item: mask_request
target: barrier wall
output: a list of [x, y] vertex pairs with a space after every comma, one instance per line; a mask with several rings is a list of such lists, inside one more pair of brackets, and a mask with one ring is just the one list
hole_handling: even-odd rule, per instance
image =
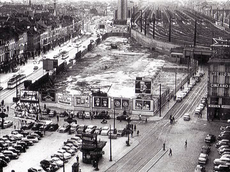
[[145, 36], [139, 32], [133, 29], [131, 29], [131, 37], [133, 38], [139, 43], [145, 47], [152, 49], [156, 49], [154, 50], [165, 53], [169, 55], [170, 55], [171, 49], [177, 47], [179, 47], [179, 45], [175, 45], [170, 43], [164, 42], [157, 40], [155, 40], [149, 37]]

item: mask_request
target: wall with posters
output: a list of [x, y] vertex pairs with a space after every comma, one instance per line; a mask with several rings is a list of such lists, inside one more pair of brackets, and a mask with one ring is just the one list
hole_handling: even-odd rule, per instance
[[37, 91], [22, 90], [20, 90], [20, 102], [36, 103], [40, 102], [39, 101], [39, 95]]
[[90, 97], [88, 96], [74, 95], [73, 96], [73, 105], [76, 107], [90, 107]]

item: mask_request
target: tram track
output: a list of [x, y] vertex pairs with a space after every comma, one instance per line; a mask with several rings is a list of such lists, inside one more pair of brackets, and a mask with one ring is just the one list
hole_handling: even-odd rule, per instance
[[[140, 139], [138, 145], [133, 148], [130, 152], [125, 155], [109, 168], [106, 172], [115, 171], [122, 171], [124, 172], [133, 171], [137, 172], [142, 170], [153, 158], [162, 148], [163, 143], [166, 141], [167, 137], [170, 132], [172, 127], [177, 124], [171, 125], [168, 117], [173, 111], [176, 121], [183, 116], [185, 112], [189, 112], [193, 113], [196, 107], [195, 105], [198, 103], [205, 91], [206, 87], [206, 77], [201, 82], [197, 84], [186, 98], [180, 103], [176, 103], [171, 110], [161, 121], [155, 122], [150, 125], [146, 125], [145, 131], [144, 135]], [[150, 164], [149, 170], [155, 166]]]

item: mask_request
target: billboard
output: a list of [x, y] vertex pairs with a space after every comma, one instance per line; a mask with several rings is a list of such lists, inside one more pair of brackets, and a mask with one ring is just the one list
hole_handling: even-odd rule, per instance
[[151, 94], [151, 80], [144, 80], [143, 78], [139, 77], [137, 77], [135, 81], [135, 93], [140, 94]]
[[73, 104], [71, 103], [72, 99], [72, 96], [69, 94], [63, 94], [59, 93], [57, 96], [58, 103], [69, 105]]
[[129, 100], [129, 99], [118, 98], [114, 98], [114, 108], [119, 109], [129, 109], [129, 103], [130, 105]]
[[37, 95], [39, 95], [37, 91], [20, 90], [20, 101], [23, 102], [34, 103], [38, 103], [39, 101], [39, 96]]
[[77, 96], [79, 95], [74, 95], [73, 99], [74, 97], [74, 106], [79, 107], [89, 107], [90, 106], [89, 101], [90, 100], [89, 96], [79, 96], [81, 95]]
[[48, 90], [46, 91], [42, 91], [41, 94], [41, 101], [46, 102], [55, 102], [56, 98], [55, 100], [55, 90]]
[[110, 108], [110, 98], [108, 97], [100, 97], [96, 96], [96, 98], [94, 95], [93, 100], [93, 107], [99, 107], [106, 108]]
[[49, 70], [53, 70], [53, 59], [43, 59], [43, 69], [49, 71]]
[[133, 99], [133, 110], [149, 111], [154, 111], [154, 105], [153, 100], [149, 100], [137, 99]]

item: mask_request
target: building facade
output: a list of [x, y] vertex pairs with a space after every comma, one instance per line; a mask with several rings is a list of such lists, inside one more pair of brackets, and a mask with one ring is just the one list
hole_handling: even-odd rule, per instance
[[207, 88], [208, 94], [207, 117], [209, 120], [218, 119], [225, 120], [230, 119], [230, 46], [229, 41], [219, 40], [220, 42], [213, 45], [213, 49], [214, 49], [216, 53], [213, 56], [209, 61], [208, 78], [208, 83]]

